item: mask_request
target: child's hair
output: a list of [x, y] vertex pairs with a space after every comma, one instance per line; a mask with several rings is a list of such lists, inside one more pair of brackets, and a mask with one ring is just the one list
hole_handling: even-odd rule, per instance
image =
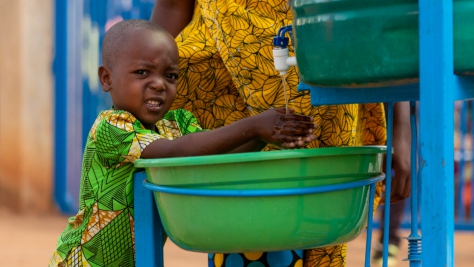
[[139, 30], [149, 30], [158, 33], [168, 35], [172, 38], [170, 34], [163, 28], [159, 25], [150, 21], [146, 20], [138, 19], [133, 19], [129, 20], [124, 20], [117, 23], [112, 26], [106, 33], [103, 40], [102, 47], [102, 63], [104, 66], [111, 67], [116, 59], [120, 54], [120, 52], [130, 44], [128, 41], [129, 35], [132, 32]]

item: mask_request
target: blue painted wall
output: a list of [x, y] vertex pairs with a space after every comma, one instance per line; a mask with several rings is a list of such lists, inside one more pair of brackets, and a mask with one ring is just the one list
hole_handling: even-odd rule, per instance
[[82, 157], [82, 153], [89, 129], [100, 111], [111, 107], [111, 102], [108, 94], [104, 93], [100, 87], [97, 72], [100, 62], [100, 49], [103, 37], [107, 29], [117, 21], [135, 18], [149, 19], [153, 8], [154, 0], [57, 0], [55, 4], [55, 60], [54, 64], [55, 84], [55, 184], [54, 193], [55, 201], [62, 212], [68, 214], [76, 213], [78, 208], [78, 198]]

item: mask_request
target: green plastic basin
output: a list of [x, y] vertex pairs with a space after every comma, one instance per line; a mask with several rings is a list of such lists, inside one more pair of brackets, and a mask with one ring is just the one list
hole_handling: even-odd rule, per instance
[[[297, 60], [301, 78], [305, 83], [316, 86], [339, 87], [364, 87], [397, 85], [417, 82], [419, 77], [419, 42], [418, 19], [418, 0], [340, 0], [336, 1], [304, 0], [293, 0], [292, 5], [294, 41]], [[474, 74], [474, 12], [474, 0], [454, 0], [453, 4], [454, 44], [454, 72], [463, 75], [469, 75]]]
[[[366, 228], [368, 210], [369, 184], [353, 188], [320, 193], [266, 196], [206, 196], [191, 194], [182, 194], [154, 191], [157, 206], [165, 231], [173, 242], [184, 249], [194, 251], [224, 253], [262, 251], [273, 251], [310, 248], [342, 243], [352, 240]], [[381, 171], [382, 158], [387, 148], [382, 146], [366, 147], [327, 148], [246, 153], [179, 158], [137, 160], [134, 166], [146, 169], [148, 183], [180, 190], [199, 190], [213, 193], [230, 191], [247, 192], [304, 189], [330, 185], [342, 186], [349, 183], [383, 175]]]

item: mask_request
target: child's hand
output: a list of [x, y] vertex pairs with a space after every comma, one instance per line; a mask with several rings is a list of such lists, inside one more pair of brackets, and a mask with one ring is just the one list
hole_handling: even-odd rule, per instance
[[259, 135], [262, 140], [268, 143], [279, 143], [282, 148], [290, 148], [301, 147], [316, 139], [316, 137], [313, 133], [313, 130], [318, 126], [313, 123], [313, 119], [312, 117], [295, 114], [293, 109], [289, 109], [289, 114], [286, 114], [286, 109], [280, 108], [282, 109], [270, 109], [258, 115], [259, 119], [259, 129], [260, 127]]

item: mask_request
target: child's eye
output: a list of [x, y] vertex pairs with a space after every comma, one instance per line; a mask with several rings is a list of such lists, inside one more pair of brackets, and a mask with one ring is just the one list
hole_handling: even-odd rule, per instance
[[174, 81], [178, 79], [178, 75], [173, 73], [169, 73], [171, 74], [167, 74], [166, 77], [173, 80]]
[[143, 76], [147, 74], [148, 72], [145, 70], [139, 70], [135, 71], [135, 73], [141, 76]]

